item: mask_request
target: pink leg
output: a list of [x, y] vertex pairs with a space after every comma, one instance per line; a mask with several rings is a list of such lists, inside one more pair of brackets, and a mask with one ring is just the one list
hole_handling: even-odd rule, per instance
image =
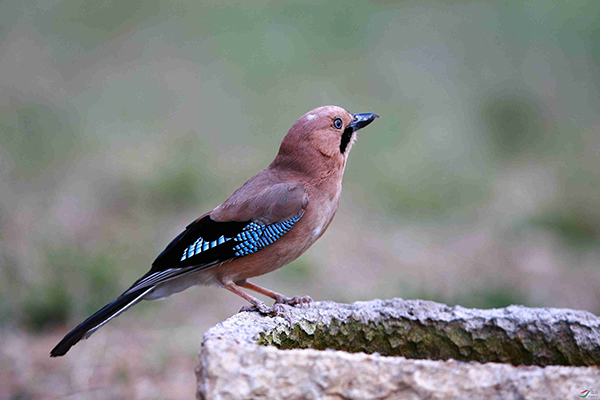
[[305, 304], [310, 307], [313, 301], [309, 296], [301, 296], [303, 297], [296, 296], [291, 298], [281, 294], [262, 287], [251, 283], [246, 281], [236, 282], [240, 286], [256, 292], [262, 294], [275, 300], [275, 304], [285, 304], [293, 306], [298, 305], [301, 307]]
[[247, 311], [255, 311], [255, 310], [264, 315], [277, 316], [283, 317], [291, 323], [290, 318], [285, 312], [284, 308], [280, 304], [275, 304], [271, 307], [268, 307], [265, 303], [243, 291], [239, 286], [234, 283], [231, 283], [224, 285], [224, 288], [239, 296], [243, 298], [252, 304], [252, 306], [246, 306], [241, 309], [240, 312]]

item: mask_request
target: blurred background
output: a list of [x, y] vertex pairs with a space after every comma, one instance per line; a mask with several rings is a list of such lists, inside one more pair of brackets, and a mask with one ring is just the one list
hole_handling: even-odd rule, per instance
[[383, 117], [361, 132], [347, 164], [341, 206], [329, 232], [296, 262], [254, 282], [289, 295], [311, 295], [314, 299], [345, 302], [394, 297], [427, 299], [468, 307], [488, 308], [519, 304], [540, 307], [567, 307], [600, 313], [600, 1], [378, 1], [361, 3], [288, 1], [116, 1], [49, 0], [44, 1], [0, 2], [0, 398], [193, 398], [195, 380], [193, 369], [204, 331], [239, 310], [245, 302], [220, 288], [194, 288], [163, 301], [141, 303], [57, 360], [48, 358], [50, 349], [81, 320], [116, 297], [149, 268], [156, 255], [193, 219], [214, 207], [272, 160], [285, 133], [298, 117], [317, 106], [335, 104], [354, 112], [376, 112]]

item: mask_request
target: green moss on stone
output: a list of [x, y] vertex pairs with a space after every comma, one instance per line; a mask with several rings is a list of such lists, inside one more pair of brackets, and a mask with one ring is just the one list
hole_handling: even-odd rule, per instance
[[351, 352], [378, 353], [385, 356], [402, 356], [407, 358], [440, 360], [453, 359], [461, 361], [495, 362], [510, 363], [514, 365], [599, 365], [600, 354], [586, 354], [578, 349], [572, 338], [559, 338], [550, 343], [541, 331], [534, 329], [522, 328], [513, 338], [497, 324], [484, 324], [469, 331], [462, 322], [423, 321], [404, 319], [392, 319], [365, 323], [351, 318], [344, 322], [334, 319], [327, 325], [321, 322], [302, 321], [291, 327], [282, 324], [274, 330], [260, 335], [257, 342], [262, 345], [272, 345], [282, 349], [299, 349], [310, 348], [320, 350], [331, 349]]

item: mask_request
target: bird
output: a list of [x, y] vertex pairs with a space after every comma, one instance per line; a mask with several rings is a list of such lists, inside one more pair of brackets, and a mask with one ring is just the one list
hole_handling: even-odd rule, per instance
[[[196, 219], [168, 244], [151, 265], [151, 269], [116, 299], [92, 315], [67, 334], [51, 351], [50, 357], [64, 356], [78, 341], [87, 338], [108, 322], [142, 300], [159, 300], [196, 285], [218, 285], [247, 300], [252, 305], [243, 307], [241, 311], [255, 311], [268, 316], [285, 316], [284, 304], [301, 307], [313, 303], [309, 296], [289, 297], [251, 283], [247, 279], [271, 272], [298, 258], [327, 230], [338, 208], [342, 189], [342, 178], [349, 153], [356, 138], [356, 133], [380, 116], [374, 113], [362, 113], [352, 114], [340, 107], [331, 105], [317, 108], [305, 114], [294, 123], [281, 142], [278, 152], [271, 164], [247, 181], [220, 205]], [[275, 300], [272, 307], [242, 289], [259, 293]]]

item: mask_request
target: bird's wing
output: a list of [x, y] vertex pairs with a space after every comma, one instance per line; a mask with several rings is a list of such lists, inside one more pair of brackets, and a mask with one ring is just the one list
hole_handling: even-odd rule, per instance
[[263, 189], [235, 193], [225, 202], [210, 213], [193, 222], [164, 249], [152, 264], [151, 270], [132, 285], [123, 295], [179, 277], [254, 253], [273, 243], [290, 230], [303, 215], [308, 202], [306, 192], [301, 184], [280, 183], [267, 186]]

